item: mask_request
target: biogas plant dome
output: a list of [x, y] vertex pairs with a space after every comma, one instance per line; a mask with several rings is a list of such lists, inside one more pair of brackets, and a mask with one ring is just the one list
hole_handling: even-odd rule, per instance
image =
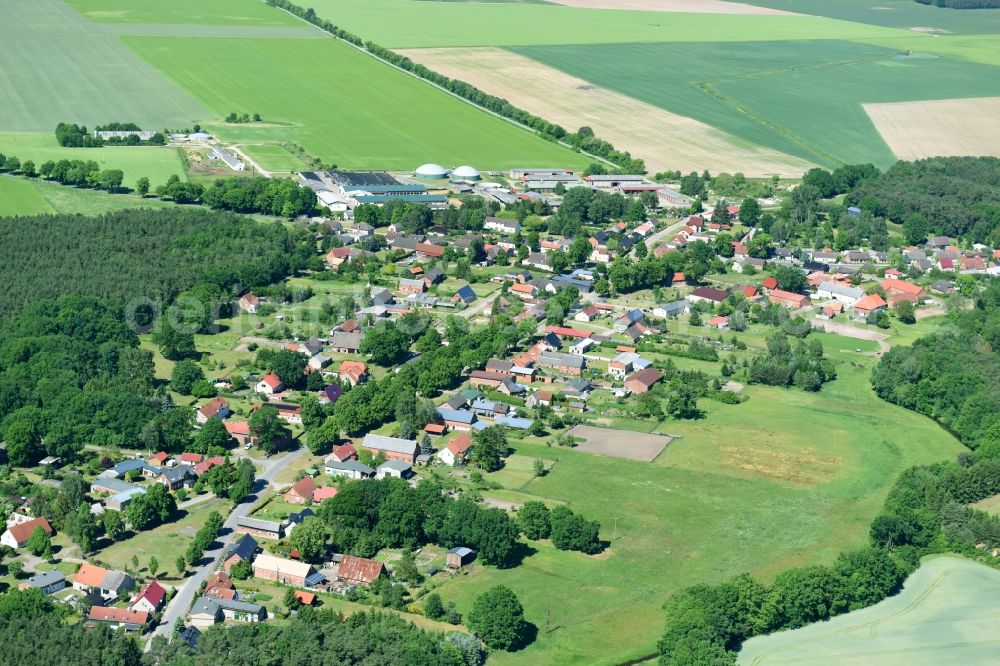
[[452, 171], [452, 178], [460, 180], [473, 180], [477, 181], [480, 180], [480, 172], [471, 166], [459, 166]]
[[416, 169], [414, 175], [419, 178], [428, 179], [442, 179], [447, 177], [448, 171], [443, 167], [437, 164], [429, 163], [423, 165]]

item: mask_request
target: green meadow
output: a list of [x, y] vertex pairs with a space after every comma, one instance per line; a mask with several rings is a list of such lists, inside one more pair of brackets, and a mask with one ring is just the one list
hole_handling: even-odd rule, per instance
[[636, 44], [516, 47], [511, 50], [591, 82], [670, 111], [693, 118], [753, 142], [825, 165], [871, 161], [884, 168], [896, 160], [865, 113], [863, 103], [992, 96], [1000, 95], [1000, 70], [991, 66], [935, 56], [898, 57], [896, 51], [885, 47], [838, 40], [814, 42], [806, 41], [683, 44]]
[[212, 127], [224, 140], [243, 144], [294, 141], [310, 154], [347, 168], [412, 169], [427, 161], [453, 166], [469, 163], [480, 168], [506, 168], [541, 163], [580, 167], [587, 162], [571, 151], [488, 114], [417, 79], [397, 71], [336, 40], [153, 38], [125, 37], [124, 41], [148, 62], [168, 76], [219, 117], [235, 109], [259, 113], [266, 119], [284, 126], [257, 127], [242, 125]]
[[175, 205], [157, 199], [141, 197], [129, 194], [111, 194], [100, 191], [65, 186], [40, 179], [29, 179], [7, 175], [0, 175], [0, 216], [25, 215], [52, 213], [95, 215], [112, 211], [137, 208], [160, 208]]
[[152, 187], [162, 184], [173, 174], [184, 178], [184, 167], [177, 149], [167, 147], [145, 146], [107, 146], [100, 148], [68, 148], [59, 146], [53, 133], [30, 133], [8, 134], [0, 133], [0, 153], [16, 156], [22, 161], [34, 160], [36, 167], [49, 160], [57, 161], [61, 159], [95, 161], [104, 169], [116, 168], [124, 171], [125, 185], [132, 187], [138, 178], [144, 176], [150, 179]]
[[[786, 567], [831, 562], [841, 550], [865, 543], [869, 524], [899, 472], [909, 466], [952, 458], [962, 447], [932, 421], [877, 400], [868, 386], [875, 343], [817, 333], [838, 368], [839, 378], [815, 394], [757, 386], [745, 389], [750, 399], [739, 406], [700, 401], [707, 418], [695, 421], [664, 421], [654, 431], [678, 436], [653, 463], [635, 462], [551, 446], [531, 437], [517, 444], [512, 469], [485, 476], [502, 487], [483, 494], [514, 503], [537, 499], [553, 505], [563, 503], [602, 524], [601, 536], [612, 543], [604, 553], [594, 556], [558, 551], [547, 543], [531, 543], [531, 551], [518, 567], [505, 571], [483, 566], [445, 583], [438, 591], [466, 613], [477, 596], [493, 584], [510, 585], [525, 606], [527, 619], [539, 628], [537, 640], [520, 653], [491, 655], [496, 664], [616, 664], [652, 655], [663, 626], [662, 604], [671, 593], [691, 584], [714, 582], [747, 570], [766, 579]], [[543, 458], [551, 471], [539, 479], [528, 473], [534, 458]], [[763, 343], [759, 333], [743, 334], [751, 349]]]
[[901, 592], [873, 606], [799, 629], [753, 638], [744, 644], [737, 663], [755, 666], [775, 666], [791, 664], [830, 664], [839, 663], [863, 666], [928, 666], [940, 664], [996, 664], [1000, 635], [996, 600], [1000, 592], [1000, 571], [957, 556], [927, 558], [905, 582]]
[[151, 128], [186, 127], [205, 115], [205, 111], [158, 71], [139, 58], [119, 41], [57, 0], [33, 0], [29, 2], [4, 2], [0, 27], [0, 73], [0, 132], [52, 132], [59, 121], [83, 123], [89, 126], [112, 121], [127, 121]]
[[428, 2], [417, 0], [314, 0], [309, 3], [318, 15], [356, 34], [390, 48], [628, 43], [645, 42], [676, 42], [695, 43], [710, 39], [714, 41], [848, 39], [876, 38], [907, 34], [893, 29], [812, 16], [760, 16], [579, 9], [556, 5], [516, 3]]

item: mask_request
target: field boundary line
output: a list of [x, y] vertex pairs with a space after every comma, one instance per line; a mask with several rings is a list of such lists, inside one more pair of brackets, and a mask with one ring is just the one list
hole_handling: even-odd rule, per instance
[[620, 170], [619, 166], [607, 159], [582, 150], [578, 150], [564, 141], [548, 139], [532, 128], [488, 109], [441, 86], [380, 57], [365, 48], [330, 33], [281, 7], [266, 5], [287, 14], [329, 37], [354, 49], [373, 59], [423, 83], [429, 85], [469, 106], [521, 129], [545, 141], [559, 145], [573, 152], [587, 157], [610, 166], [616, 170]]

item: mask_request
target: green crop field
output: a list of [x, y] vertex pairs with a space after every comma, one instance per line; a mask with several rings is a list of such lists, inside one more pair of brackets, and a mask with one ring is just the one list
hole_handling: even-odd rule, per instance
[[935, 56], [899, 58], [894, 50], [878, 46], [833, 40], [818, 42], [746, 42], [739, 44], [642, 44], [517, 47], [513, 51], [599, 85], [681, 115], [691, 117], [745, 139], [822, 164], [872, 161], [884, 167], [896, 160], [861, 107], [863, 103], [992, 96], [1000, 95], [1000, 68]]
[[932, 30], [950, 34], [979, 34], [991, 32], [1000, 32], [1000, 9], [956, 10], [934, 7], [909, 0], [740, 0], [743, 4], [747, 4], [794, 12], [894, 28]]
[[0, 216], [27, 215], [56, 212], [54, 209], [36, 189], [31, 181], [11, 176], [0, 176]]
[[874, 606], [799, 629], [751, 639], [743, 646], [738, 663], [756, 666], [775, 666], [793, 664], [843, 664], [879, 666], [928, 666], [940, 664], [996, 664], [1000, 638], [1000, 615], [996, 601], [1000, 592], [1000, 571], [956, 556], [928, 558], [906, 581], [901, 592]]
[[898, 30], [813, 16], [760, 16], [579, 9], [555, 5], [512, 3], [430, 2], [418, 0], [314, 0], [308, 3], [320, 17], [389, 48], [622, 43], [649, 42], [699, 42], [709, 39], [720, 42], [759, 40], [855, 39], [888, 37], [908, 34]]
[[[702, 401], [708, 417], [698, 421], [667, 421], [655, 432], [679, 435], [653, 463], [634, 462], [545, 445], [531, 439], [516, 444], [515, 470], [485, 476], [504, 487], [484, 494], [515, 503], [535, 499], [567, 505], [602, 524], [602, 538], [613, 542], [609, 550], [595, 557], [558, 551], [548, 544], [536, 545], [520, 566], [507, 570], [483, 568], [445, 583], [439, 592], [466, 612], [478, 594], [495, 584], [510, 585], [525, 606], [527, 618], [540, 629], [536, 641], [522, 652], [490, 656], [498, 664], [616, 664], [652, 654], [663, 627], [662, 604], [671, 592], [695, 583], [716, 581], [747, 570], [766, 578], [789, 566], [832, 562], [839, 551], [866, 542], [868, 526], [899, 472], [907, 466], [952, 458], [962, 446], [930, 420], [877, 400], [868, 386], [874, 343], [817, 333], [838, 368], [839, 378], [817, 394], [761, 387], [748, 387], [749, 402], [734, 406]], [[518, 472], [532, 457], [552, 461], [550, 474], [538, 479]], [[743, 334], [749, 345], [763, 344], [753, 332]], [[551, 612], [551, 631], [546, 632], [547, 613]]]
[[84, 123], [90, 125], [115, 121], [130, 121], [149, 128], [188, 127], [194, 121], [205, 116], [204, 110], [159, 72], [140, 59], [115, 37], [103, 31], [57, 0], [33, 0], [29, 2], [4, 2], [0, 24], [0, 41], [5, 46], [0, 51], [0, 101], [0, 132], [27, 131], [52, 132], [59, 121]]
[[288, 140], [299, 144], [310, 154], [343, 167], [415, 168], [426, 161], [453, 166], [469, 163], [481, 168], [502, 168], [541, 163], [580, 167], [587, 161], [572, 152], [488, 114], [421, 81], [397, 71], [336, 40], [153, 38], [125, 37], [126, 43], [219, 116], [235, 110], [259, 113], [267, 120], [286, 123], [290, 126], [256, 128], [237, 125], [211, 128], [226, 140], [247, 144]]
[[48, 160], [72, 159], [97, 161], [102, 169], [117, 168], [124, 172], [126, 185], [132, 186], [137, 178], [144, 176], [149, 178], [153, 187], [163, 183], [173, 174], [184, 178], [184, 168], [176, 148], [147, 146], [108, 146], [100, 148], [68, 148], [59, 146], [53, 133], [39, 134], [0, 134], [0, 153], [16, 156], [22, 161], [33, 160], [37, 166]]
[[65, 0], [68, 4], [90, 20], [101, 22], [113, 22], [167, 24], [203, 24], [275, 26], [298, 25], [297, 19], [267, 6], [263, 1], [247, 0], [172, 0], [168, 2], [149, 2], [133, 0]]
[[284, 172], [307, 170], [309, 166], [288, 149], [280, 144], [247, 145], [241, 149], [264, 168], [271, 171]]

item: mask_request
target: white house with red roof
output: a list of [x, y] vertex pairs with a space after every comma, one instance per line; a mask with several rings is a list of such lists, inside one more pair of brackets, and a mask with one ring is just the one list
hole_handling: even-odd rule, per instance
[[132, 611], [144, 611], [151, 614], [157, 612], [163, 605], [166, 595], [166, 590], [155, 580], [149, 583], [131, 602], [128, 608]]
[[255, 387], [256, 392], [267, 395], [273, 395], [280, 392], [284, 388], [283, 384], [279, 378], [275, 373], [270, 373], [261, 378]]
[[224, 419], [228, 417], [230, 413], [229, 405], [227, 401], [220, 397], [216, 397], [198, 408], [196, 412], [196, 423], [203, 425], [213, 418]]
[[250, 314], [256, 314], [260, 303], [261, 299], [251, 292], [246, 293], [239, 300], [238, 304], [241, 310]]

